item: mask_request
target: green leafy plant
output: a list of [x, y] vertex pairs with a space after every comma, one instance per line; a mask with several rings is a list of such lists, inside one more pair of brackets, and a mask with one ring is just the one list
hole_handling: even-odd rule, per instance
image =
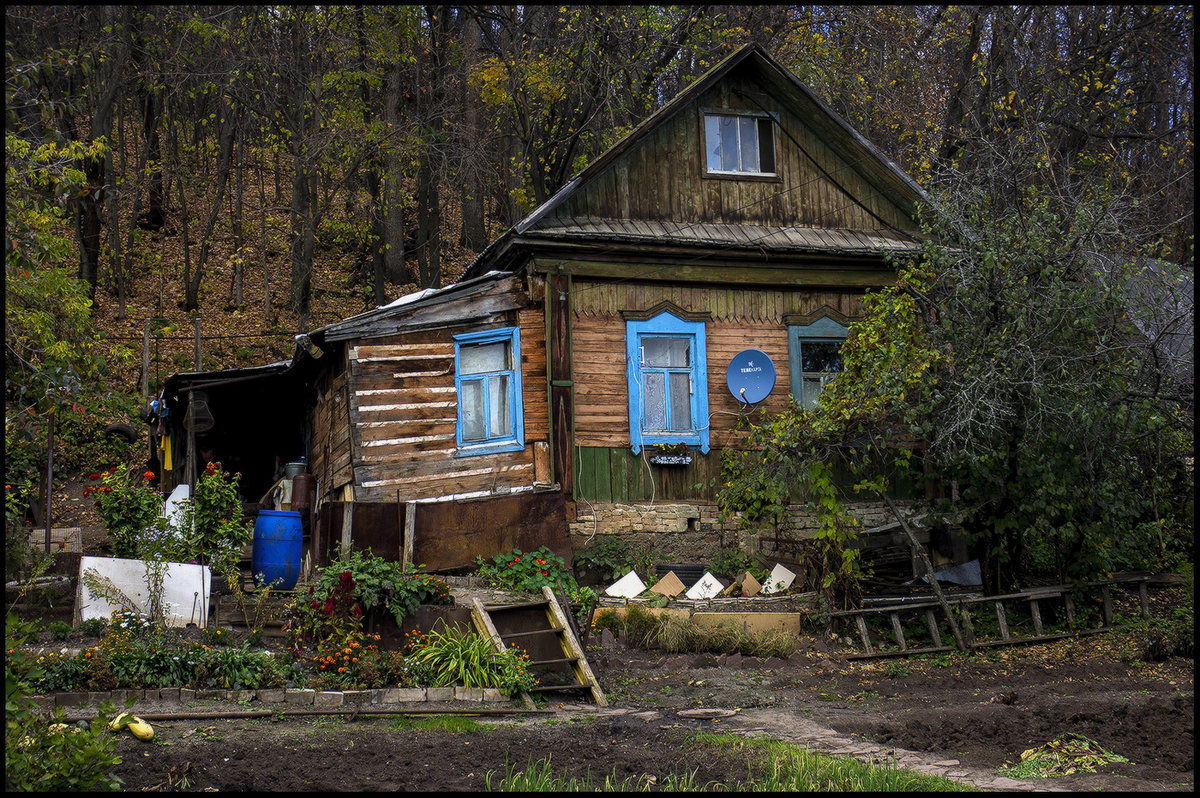
[[5, 779], [6, 791], [68, 791], [72, 792], [115, 791], [120, 789], [121, 780], [108, 771], [122, 760], [115, 752], [117, 737], [106, 733], [106, 727], [115, 708], [112, 702], [105, 702], [88, 728], [68, 727], [64, 722], [63, 711], [59, 708], [52, 717], [36, 711], [29, 699], [33, 684], [42, 677], [42, 667], [30, 662], [21, 646], [28, 638], [30, 627], [9, 613], [6, 622], [6, 754]]
[[69, 637], [73, 629], [70, 623], [62, 621], [52, 621], [47, 628], [48, 631], [55, 640], [64, 641]]
[[617, 580], [635, 567], [635, 557], [629, 543], [618, 537], [610, 536], [590, 547], [574, 553], [574, 567], [577, 573], [586, 571], [601, 581]]
[[211, 567], [214, 573], [225, 576], [236, 573], [238, 560], [242, 549], [252, 538], [252, 525], [244, 518], [239, 491], [240, 474], [225, 471], [219, 462], [209, 462], [197, 480], [193, 495], [182, 502], [176, 528], [177, 536], [182, 542], [181, 561], [192, 560]]
[[447, 582], [433, 575], [421, 572], [419, 566], [401, 566], [399, 562], [385, 560], [369, 552], [353, 550], [340, 556], [321, 571], [316, 582], [315, 596], [330, 595], [348, 579], [353, 588], [351, 595], [364, 613], [380, 607], [392, 614], [398, 626], [422, 604], [444, 605], [454, 602]]
[[512, 649], [498, 653], [492, 641], [472, 632], [451, 626], [444, 629], [434, 630], [412, 646], [406, 662], [410, 675], [432, 686], [496, 687], [508, 697], [534, 687], [535, 681], [527, 668], [528, 655]]
[[540, 593], [543, 586], [555, 588], [560, 579], [569, 590], [578, 591], [578, 585], [565, 566], [564, 560], [547, 547], [543, 546], [536, 551], [527, 553], [519, 549], [496, 555], [486, 562], [482, 557], [476, 557], [476, 574], [496, 587], [517, 592]]

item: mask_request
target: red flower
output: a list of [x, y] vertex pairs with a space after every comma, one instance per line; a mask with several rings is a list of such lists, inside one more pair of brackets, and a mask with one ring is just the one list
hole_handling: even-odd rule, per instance
[[88, 479], [91, 480], [96, 480], [100, 479], [100, 474], [96, 473], [94, 473], [89, 475]]
[[154, 472], [148, 470], [142, 475], [146, 480], [150, 480], [154, 479]]
[[352, 615], [355, 617], [359, 617], [363, 614], [361, 609], [359, 605], [355, 604], [352, 609]]
[[344, 571], [341, 575], [340, 579], [343, 585], [346, 585], [350, 583], [352, 579], [352, 574], [348, 571]]
[[548, 576], [548, 572], [543, 570], [542, 572], [541, 572], [543, 576]]

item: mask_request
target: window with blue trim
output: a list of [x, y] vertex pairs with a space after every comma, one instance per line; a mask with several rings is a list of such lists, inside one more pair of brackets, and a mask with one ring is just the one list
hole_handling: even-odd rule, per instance
[[848, 334], [848, 328], [827, 317], [821, 317], [810, 324], [788, 326], [790, 386], [793, 398], [807, 409], [812, 409], [822, 388], [842, 370], [842, 360], [840, 350]]
[[632, 450], [637, 454], [644, 445], [681, 443], [698, 447], [707, 454], [709, 443], [705, 330], [703, 322], [687, 322], [665, 312], [647, 321], [627, 321], [626, 359], [629, 390], [629, 417]]
[[479, 454], [522, 449], [524, 445], [519, 328], [513, 327], [455, 335], [455, 383], [458, 400], [456, 431], [456, 443], [461, 454]]

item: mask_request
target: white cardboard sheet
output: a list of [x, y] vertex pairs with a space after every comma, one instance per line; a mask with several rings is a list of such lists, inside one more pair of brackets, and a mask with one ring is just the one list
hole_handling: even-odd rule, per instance
[[[95, 618], [110, 620], [112, 612], [121, 608], [119, 604], [110, 604], [106, 599], [94, 595], [84, 583], [84, 574], [90, 570], [109, 580], [134, 603], [139, 612], [145, 613], [148, 608], [148, 591], [145, 564], [142, 560], [86, 556], [81, 558], [77, 594], [77, 605], [80, 621]], [[164, 581], [164, 610], [169, 626], [184, 627], [191, 623], [201, 627], [206, 627], [211, 579], [210, 568], [196, 564], [168, 563]]]

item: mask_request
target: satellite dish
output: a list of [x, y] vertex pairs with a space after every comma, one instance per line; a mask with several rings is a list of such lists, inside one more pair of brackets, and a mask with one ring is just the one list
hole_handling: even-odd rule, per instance
[[746, 404], [755, 404], [766, 398], [774, 387], [776, 376], [775, 366], [770, 357], [760, 350], [748, 349], [739, 353], [731, 360], [727, 370], [727, 384], [730, 391], [737, 400]]

